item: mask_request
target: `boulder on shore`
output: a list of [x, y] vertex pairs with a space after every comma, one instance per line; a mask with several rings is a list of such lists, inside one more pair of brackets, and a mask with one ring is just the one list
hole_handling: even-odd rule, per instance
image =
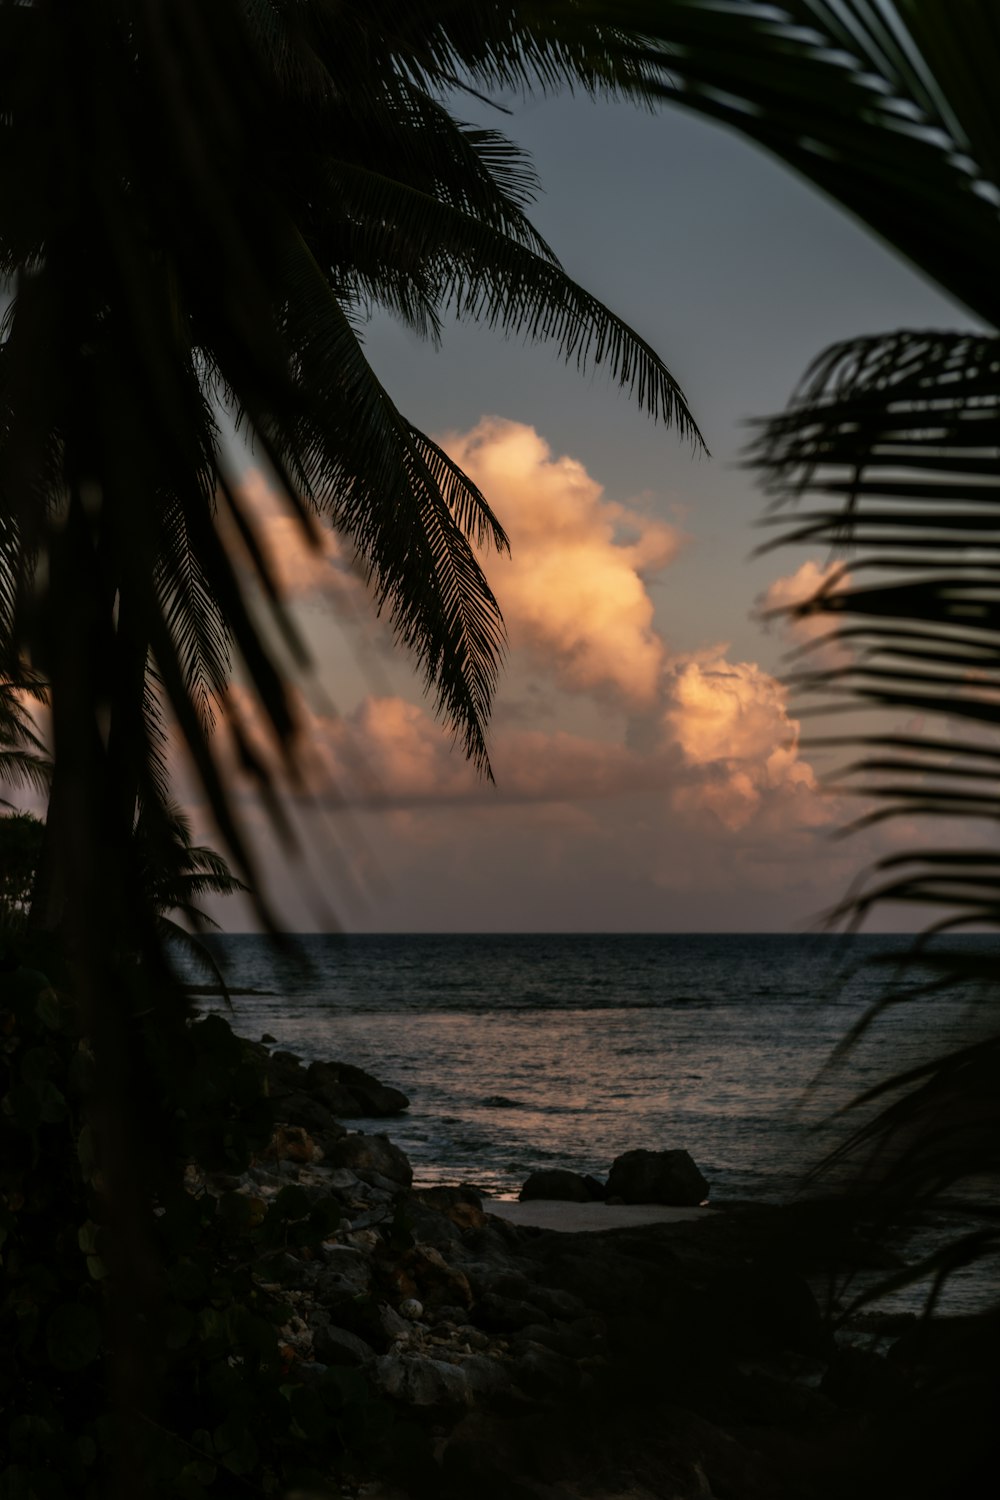
[[368, 1135], [358, 1132], [347, 1134], [335, 1143], [327, 1159], [333, 1167], [348, 1167], [362, 1178], [374, 1172], [389, 1183], [408, 1188], [412, 1184], [413, 1176], [412, 1168], [405, 1154], [383, 1134]]
[[377, 1078], [357, 1066], [336, 1062], [312, 1062], [306, 1073], [308, 1090], [340, 1118], [384, 1118], [403, 1112], [409, 1107], [409, 1098], [399, 1090], [381, 1083]]
[[540, 1200], [551, 1200], [581, 1203], [592, 1201], [592, 1193], [584, 1177], [568, 1169], [552, 1168], [535, 1171], [526, 1179], [519, 1193], [519, 1201]]
[[403, 1092], [385, 1084], [365, 1070], [350, 1064], [335, 1061], [313, 1062], [307, 1066], [297, 1054], [281, 1049], [270, 1051], [264, 1044], [246, 1041], [247, 1053], [262, 1067], [269, 1094], [280, 1107], [286, 1100], [291, 1101], [288, 1112], [290, 1122], [303, 1124], [312, 1131], [322, 1130], [319, 1115], [334, 1124], [338, 1118], [383, 1118], [399, 1114], [409, 1108], [409, 1100]]
[[671, 1206], [698, 1206], [708, 1197], [709, 1184], [686, 1150], [653, 1151], [637, 1149], [625, 1153], [614, 1160], [607, 1182], [607, 1198], [620, 1200], [624, 1204], [644, 1204], [653, 1203]]

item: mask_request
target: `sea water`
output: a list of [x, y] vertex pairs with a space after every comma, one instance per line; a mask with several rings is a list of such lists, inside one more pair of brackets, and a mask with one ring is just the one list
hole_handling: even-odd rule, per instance
[[[514, 1197], [530, 1171], [555, 1165], [604, 1178], [616, 1156], [633, 1148], [688, 1150], [711, 1185], [711, 1200], [784, 1201], [798, 1191], [808, 1169], [844, 1136], [855, 1115], [832, 1119], [836, 1110], [881, 1080], [970, 1040], [974, 1009], [956, 995], [891, 1007], [839, 1058], [840, 1045], [879, 997], [909, 939], [786, 935], [323, 935], [297, 936], [283, 953], [262, 936], [226, 935], [210, 940], [231, 987], [234, 1027], [255, 1040], [266, 1034], [305, 1060], [335, 1059], [361, 1066], [407, 1094], [411, 1109], [393, 1120], [352, 1122], [366, 1130], [386, 1130], [410, 1157], [418, 1184], [467, 1182], [496, 1197]], [[896, 983], [915, 992], [927, 974], [909, 969]], [[967, 938], [966, 945], [995, 945], [995, 939]], [[219, 1008], [218, 997], [205, 997], [205, 1008]]]

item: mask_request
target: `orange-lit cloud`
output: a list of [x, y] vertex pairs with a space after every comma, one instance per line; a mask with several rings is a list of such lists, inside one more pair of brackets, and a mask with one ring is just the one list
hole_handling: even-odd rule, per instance
[[[826, 587], [835, 592], [850, 585], [850, 576], [838, 562], [824, 566], [812, 560], [806, 560], [794, 573], [776, 579], [757, 600], [757, 611], [764, 616], [783, 611], [811, 599]], [[830, 637], [835, 621], [830, 614], [819, 611], [804, 615], [779, 615], [782, 631], [794, 645], [810, 647], [801, 664], [805, 670], [831, 670], [848, 665], [852, 658], [848, 645]]]
[[557, 456], [530, 425], [486, 417], [469, 432], [445, 436], [443, 445], [483, 492], [510, 537], [511, 558], [486, 558], [488, 574], [507, 623], [512, 649], [526, 651], [568, 687], [582, 692], [613, 692], [634, 703], [649, 703], [655, 696], [665, 646], [653, 627], [654, 606], [644, 580], [662, 570], [678, 553], [683, 539], [675, 527], [628, 506], [606, 500], [601, 487], [574, 458]]
[[[250, 468], [240, 478], [239, 493], [279, 591], [286, 599], [323, 595], [337, 603], [345, 603], [350, 596], [363, 594], [364, 585], [352, 563], [349, 550], [328, 524], [317, 518], [310, 537], [300, 518], [294, 515], [260, 470]], [[218, 524], [229, 548], [248, 570], [252, 563], [225, 506], [219, 506]]]
[[[664, 733], [680, 747], [686, 765], [704, 773], [677, 790], [674, 804], [681, 808], [708, 808], [729, 829], [736, 832], [751, 822], [768, 793], [794, 797], [816, 793], [816, 779], [810, 766], [798, 757], [799, 725], [788, 716], [785, 690], [755, 663], [729, 662], [720, 650], [678, 662], [667, 680], [668, 701], [663, 716]], [[814, 821], [826, 821], [817, 805]]]
[[515, 728], [498, 733], [490, 750], [497, 785], [485, 784], [455, 746], [451, 733], [422, 707], [397, 696], [368, 697], [350, 714], [338, 717], [310, 714], [308, 734], [314, 765], [323, 767], [321, 780], [311, 777], [311, 791], [336, 789], [351, 806], [402, 807], [455, 802], [490, 805], [522, 801], [557, 803], [607, 797], [640, 780], [651, 787], [657, 778], [654, 768], [643, 768], [623, 746], [559, 731], [553, 733]]
[[[489, 748], [497, 786], [478, 779], [428, 706], [387, 685], [340, 714], [299, 704], [308, 767], [293, 795], [295, 817], [311, 829], [351, 808], [390, 880], [398, 873], [416, 905], [395, 908], [389, 924], [432, 922], [433, 902], [450, 904], [495, 893], [512, 913], [517, 901], [503, 883], [532, 892], [543, 923], [571, 926], [590, 882], [638, 902], [634, 923], [657, 925], [654, 901], [668, 895], [676, 910], [664, 925], [692, 923], [714, 892], [794, 893], [802, 918], [829, 899], [833, 861], [818, 853], [826, 830], [844, 811], [821, 794], [780, 683], [753, 661], [732, 661], [724, 645], [676, 656], [656, 627], [650, 584], [677, 556], [684, 540], [677, 528], [634, 507], [612, 502], [579, 461], [557, 456], [530, 425], [485, 418], [470, 431], [443, 439], [444, 446], [481, 488], [510, 536], [512, 556], [482, 559], [507, 621], [511, 647], [507, 679], [523, 689], [525, 665], [533, 670], [519, 712], [497, 715]], [[348, 571], [334, 536], [326, 532], [320, 553], [312, 552], [258, 473], [244, 483], [284, 587], [297, 597], [353, 588], [362, 614], [370, 613], [363, 585]], [[772, 585], [760, 603], [767, 610], [807, 597], [831, 575], [812, 562]], [[248, 811], [258, 806], [247, 781], [236, 779]], [[808, 619], [795, 638], [814, 638], [823, 627]], [[532, 687], [548, 702], [543, 729], [536, 695], [529, 719]], [[535, 921], [527, 895], [515, 923]]]

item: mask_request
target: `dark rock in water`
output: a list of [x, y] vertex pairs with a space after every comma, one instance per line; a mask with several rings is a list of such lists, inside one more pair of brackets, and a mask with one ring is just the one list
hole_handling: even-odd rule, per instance
[[564, 1169], [555, 1168], [536, 1171], [529, 1176], [520, 1190], [520, 1201], [539, 1200], [556, 1200], [582, 1203], [592, 1201], [591, 1193], [586, 1181], [580, 1174]]
[[524, 1107], [521, 1102], [507, 1097], [501, 1094], [489, 1095], [483, 1100], [483, 1104], [488, 1107], [499, 1108], [520, 1108]]
[[272, 1098], [279, 1100], [290, 1094], [304, 1092], [306, 1088], [306, 1070], [298, 1056], [289, 1052], [279, 1050], [264, 1056], [264, 1071], [269, 1092]]
[[359, 1068], [347, 1064], [332, 1062], [313, 1062], [307, 1070], [308, 1087], [334, 1114], [342, 1118], [374, 1117], [381, 1118], [397, 1114], [409, 1108], [409, 1100], [402, 1092], [383, 1084], [372, 1075]]
[[336, 1167], [348, 1167], [362, 1177], [368, 1171], [378, 1173], [382, 1177], [407, 1188], [412, 1184], [413, 1174], [412, 1168], [405, 1154], [383, 1134], [367, 1135], [359, 1132], [348, 1134], [334, 1144], [329, 1156], [330, 1164]]
[[607, 1196], [607, 1185], [599, 1179], [587, 1173], [583, 1178], [592, 1201], [605, 1201]]
[[624, 1204], [643, 1204], [654, 1203], [672, 1206], [697, 1206], [708, 1197], [709, 1185], [686, 1150], [656, 1152], [642, 1149], [627, 1152], [615, 1159], [608, 1179], [606, 1192], [608, 1200], [615, 1198]]

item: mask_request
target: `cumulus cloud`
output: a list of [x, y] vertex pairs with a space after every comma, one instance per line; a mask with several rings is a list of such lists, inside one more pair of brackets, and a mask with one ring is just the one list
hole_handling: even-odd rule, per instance
[[683, 538], [675, 527], [636, 509], [604, 498], [603, 488], [577, 460], [557, 455], [530, 425], [486, 417], [468, 433], [446, 435], [442, 445], [480, 487], [505, 528], [511, 541], [511, 558], [488, 558], [488, 573], [506, 620], [513, 650], [528, 651], [566, 686], [584, 692], [612, 692], [635, 704], [654, 700], [665, 646], [653, 627], [654, 607], [644, 580], [660, 571], [678, 554]]
[[497, 734], [491, 753], [498, 784], [486, 785], [456, 749], [451, 734], [422, 707], [399, 696], [368, 696], [350, 714], [335, 717], [309, 712], [306, 734], [315, 768], [309, 782], [312, 793], [336, 789], [351, 806], [398, 807], [455, 802], [495, 805], [521, 801], [554, 803], [608, 797], [635, 783], [637, 776], [651, 787], [656, 779], [653, 768], [643, 769], [623, 746], [561, 731], [551, 732], [513, 728]]
[[[612, 502], [579, 461], [556, 454], [529, 425], [489, 418], [442, 443], [484, 492], [509, 534], [513, 556], [483, 559], [507, 621], [511, 645], [510, 677], [527, 661], [542, 671], [541, 680], [575, 694], [572, 722], [598, 726], [589, 734], [513, 713], [496, 717], [490, 752], [497, 786], [478, 779], [427, 706], [393, 692], [370, 694], [344, 715], [300, 705], [301, 737], [309, 755], [297, 810], [305, 818], [308, 799], [353, 808], [376, 844], [384, 844], [393, 870], [409, 870], [412, 889], [442, 881], [453, 894], [481, 883], [482, 849], [514, 878], [538, 885], [543, 864], [565, 885], [567, 904], [603, 869], [616, 889], [648, 902], [653, 887], [679, 903], [677, 921], [691, 921], [685, 890], [793, 888], [802, 894], [821, 831], [839, 816], [799, 749], [799, 730], [781, 684], [754, 662], [733, 660], [723, 644], [677, 657], [656, 628], [650, 584], [676, 558], [684, 539], [677, 528], [635, 507]], [[320, 555], [310, 551], [259, 473], [244, 484], [286, 589], [299, 596], [344, 586], [363, 588], [348, 572], [334, 536], [326, 532]], [[766, 610], [807, 597], [832, 576], [812, 562], [772, 585], [760, 602]], [[533, 852], [512, 853], [517, 840], [527, 841]], [[558, 697], [553, 711], [563, 716], [569, 700]], [[820, 633], [815, 620], [808, 620], [808, 639]]]
[[[850, 576], [841, 563], [831, 563], [825, 566], [813, 560], [806, 560], [794, 573], [776, 579], [757, 600], [757, 611], [764, 617], [776, 611], [783, 611], [811, 599], [822, 590], [836, 591], [849, 586]], [[790, 642], [798, 646], [810, 646], [804, 666], [814, 670], [831, 670], [848, 665], [853, 657], [847, 645], [829, 637], [834, 623], [832, 616], [823, 612], [797, 616], [785, 614], [779, 616], [781, 629]]]
[[[747, 825], [769, 795], [800, 801], [800, 793], [815, 794], [818, 789], [812, 768], [798, 756], [799, 725], [788, 715], [785, 689], [755, 663], [728, 661], [721, 649], [678, 661], [666, 678], [663, 729], [666, 739], [679, 745], [686, 765], [696, 772], [675, 794], [675, 806], [685, 809], [707, 808], [734, 833]], [[804, 805], [815, 809], [809, 820], [824, 821], [823, 810], [809, 794]]]
[[798, 752], [798, 725], [789, 718], [781, 687], [753, 663], [731, 663], [719, 653], [678, 663], [664, 678], [657, 740], [641, 748], [569, 732], [507, 727], [497, 733], [490, 752], [498, 784], [486, 785], [456, 750], [450, 733], [421, 706], [398, 696], [370, 696], [344, 717], [304, 710], [303, 733], [310, 769], [304, 786], [310, 795], [333, 793], [354, 807], [406, 808], [448, 803], [495, 807], [524, 802], [581, 805], [642, 794], [661, 818], [672, 811], [691, 819], [706, 819], [736, 835], [755, 821], [814, 827], [830, 820], [829, 806], [818, 795], [814, 773]]

